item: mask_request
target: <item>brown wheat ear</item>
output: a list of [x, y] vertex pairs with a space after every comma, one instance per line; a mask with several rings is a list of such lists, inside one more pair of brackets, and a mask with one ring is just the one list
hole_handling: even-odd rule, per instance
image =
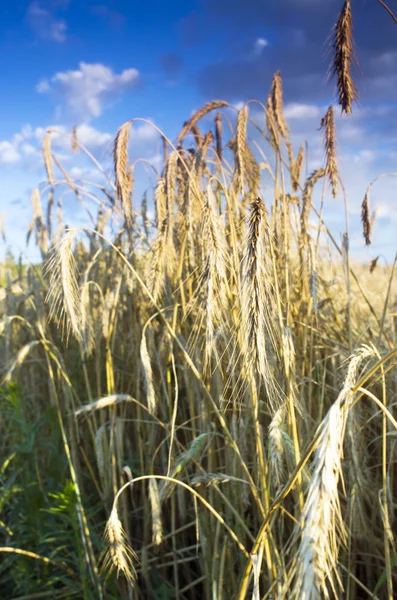
[[283, 90], [281, 73], [278, 71], [274, 74], [273, 78], [270, 92], [274, 116], [279, 130], [282, 136], [286, 139], [289, 134], [288, 127], [284, 116], [283, 109]]
[[117, 195], [120, 200], [125, 215], [126, 221], [129, 226], [132, 224], [133, 217], [131, 201], [131, 196], [133, 181], [132, 176], [132, 172], [128, 170], [128, 144], [132, 121], [128, 121], [121, 126], [115, 138], [113, 154], [116, 185]]
[[363, 201], [362, 205], [361, 214], [361, 218], [363, 226], [363, 233], [366, 245], [371, 245], [371, 236], [372, 230], [370, 216], [370, 204], [369, 193], [367, 192]]
[[335, 126], [333, 106], [331, 105], [327, 111], [321, 122], [321, 127], [324, 128], [325, 134], [325, 140], [326, 162], [327, 162], [326, 169], [327, 173], [332, 189], [332, 194], [334, 198], [337, 196], [338, 190], [338, 171], [336, 153], [336, 141]]
[[351, 0], [346, 0], [335, 24], [333, 30], [333, 58], [330, 70], [332, 76], [336, 76], [337, 84], [338, 101], [341, 107], [342, 111], [348, 114], [352, 114], [352, 103], [358, 99], [358, 89], [352, 77], [352, 64], [355, 60], [353, 36], [353, 22], [351, 6]]

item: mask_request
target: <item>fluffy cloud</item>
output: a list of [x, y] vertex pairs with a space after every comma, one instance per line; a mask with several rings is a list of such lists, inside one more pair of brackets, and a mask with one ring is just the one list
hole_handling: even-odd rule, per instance
[[4, 140], [5, 141], [0, 141], [0, 164], [5, 165], [9, 165], [13, 164], [18, 163], [21, 157], [17, 149], [12, 142]]
[[321, 114], [322, 114], [320, 108], [316, 105], [310, 104], [288, 103], [285, 108], [285, 117], [288, 119], [301, 119], [320, 118]]
[[269, 42], [264, 38], [257, 38], [254, 45], [254, 54], [257, 56], [261, 54], [264, 48], [268, 46], [269, 44]]
[[39, 83], [36, 88], [39, 93], [54, 93], [60, 95], [65, 102], [72, 115], [84, 121], [101, 115], [104, 108], [116, 100], [123, 93], [136, 87], [139, 82], [139, 72], [133, 68], [124, 70], [119, 74], [114, 73], [112, 69], [102, 64], [92, 64], [80, 62], [79, 69], [56, 73], [50, 80], [44, 80]]
[[58, 43], [62, 43], [66, 41], [67, 29], [67, 24], [65, 20], [57, 18], [54, 15], [49, 9], [43, 7], [42, 3], [35, 1], [28, 6], [27, 17], [28, 23], [31, 28], [39, 38], [53, 41]]

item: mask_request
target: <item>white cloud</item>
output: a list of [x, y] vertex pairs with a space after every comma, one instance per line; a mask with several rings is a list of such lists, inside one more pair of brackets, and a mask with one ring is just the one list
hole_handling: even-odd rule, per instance
[[102, 132], [91, 126], [86, 124], [83, 124], [77, 127], [77, 139], [85, 146], [92, 149], [96, 149], [104, 147], [108, 144], [113, 140], [113, 136], [111, 134]]
[[255, 41], [254, 48], [254, 52], [257, 56], [261, 54], [264, 48], [268, 46], [269, 44], [269, 42], [264, 38], [259, 38]]
[[62, 43], [66, 41], [67, 27], [65, 20], [56, 18], [50, 11], [42, 7], [41, 2], [35, 1], [28, 6], [27, 17], [29, 25], [39, 38], [54, 41], [58, 43]]
[[134, 123], [131, 131], [130, 138], [131, 143], [133, 144], [136, 142], [149, 142], [159, 138], [159, 134], [157, 130], [153, 126], [148, 123], [144, 123], [138, 124], [139, 123]]
[[[35, 170], [37, 166], [42, 164], [42, 140], [48, 129], [52, 129], [51, 141], [53, 149], [57, 151], [58, 158], [66, 159], [70, 158], [71, 152], [71, 132], [62, 125], [51, 125], [47, 127], [40, 127], [34, 128], [28, 123], [17, 133], [7, 140], [0, 140], [0, 165], [10, 166], [12, 165]], [[85, 124], [81, 124], [77, 129], [77, 136], [80, 142], [91, 151], [96, 151], [105, 149], [111, 142], [114, 136], [109, 133], [100, 131], [92, 126]], [[150, 139], [150, 132], [141, 127], [140, 136], [140, 140]]]
[[139, 80], [139, 72], [133, 68], [124, 70], [119, 74], [114, 73], [112, 69], [102, 64], [92, 64], [80, 62], [79, 69], [56, 73], [50, 80], [43, 80], [37, 85], [36, 89], [39, 93], [58, 92], [65, 101], [70, 111], [79, 118], [85, 121], [101, 115], [105, 106], [109, 105], [123, 93], [135, 87]]
[[8, 141], [0, 141], [0, 164], [7, 165], [18, 163], [21, 157], [18, 151], [12, 143]]
[[287, 119], [302, 119], [319, 118], [321, 115], [321, 111], [319, 107], [315, 105], [295, 103], [288, 103], [285, 108], [285, 115]]

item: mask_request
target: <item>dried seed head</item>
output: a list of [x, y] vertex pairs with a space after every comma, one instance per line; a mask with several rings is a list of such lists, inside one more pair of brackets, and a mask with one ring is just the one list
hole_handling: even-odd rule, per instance
[[335, 591], [335, 578], [340, 585], [339, 577], [336, 570], [340, 543], [346, 539], [346, 531], [341, 511], [338, 486], [342, 473], [342, 464], [343, 446], [348, 412], [354, 399], [353, 388], [356, 382], [362, 361], [375, 353], [369, 346], [362, 346], [351, 357], [343, 388], [339, 395], [321, 424], [318, 444], [314, 459], [314, 467], [307, 497], [296, 534], [301, 540], [296, 559], [296, 579], [292, 597], [312, 599], [322, 597], [323, 592], [327, 598], [327, 580]]
[[273, 322], [273, 314], [275, 303], [271, 283], [271, 277], [270, 258], [266, 249], [266, 242], [269, 238], [270, 231], [267, 219], [265, 203], [258, 197], [252, 204], [244, 260], [243, 293], [243, 321], [244, 349], [250, 377], [261, 380], [265, 385], [270, 404], [275, 404], [280, 400], [273, 374], [270, 367], [268, 354], [270, 349], [276, 352], [277, 347]]
[[135, 553], [127, 541], [126, 536], [118, 516], [117, 506], [114, 506], [106, 526], [105, 533], [105, 539], [107, 543], [107, 547], [101, 556], [102, 562], [102, 571], [110, 571], [117, 570], [118, 577], [121, 571], [132, 586], [136, 579], [136, 573], [133, 562], [137, 557]]
[[279, 71], [274, 74], [271, 87], [270, 94], [271, 102], [273, 110], [273, 114], [278, 128], [283, 138], [287, 139], [289, 133], [287, 124], [284, 116], [283, 109], [283, 96], [282, 79], [281, 74]]
[[113, 154], [117, 196], [120, 200], [126, 219], [127, 225], [132, 226], [133, 216], [131, 201], [132, 183], [133, 185], [132, 172], [128, 168], [128, 144], [132, 121], [128, 121], [121, 126], [115, 138]]
[[338, 95], [338, 102], [343, 112], [351, 115], [353, 102], [358, 99], [358, 90], [352, 78], [352, 65], [355, 60], [354, 51], [353, 32], [352, 27], [353, 23], [351, 5], [351, 0], [346, 0], [335, 24], [333, 30], [333, 60], [330, 68], [331, 76], [336, 76], [337, 82], [336, 86]]
[[73, 245], [77, 230], [71, 230], [62, 238], [61, 242], [54, 247], [46, 263], [44, 272], [49, 275], [50, 285], [46, 300], [51, 303], [50, 310], [50, 319], [60, 315], [64, 322], [64, 326], [66, 330], [66, 337], [71, 330], [76, 337], [80, 342], [83, 338], [83, 332], [80, 291], [78, 283], [78, 276], [77, 267], [73, 252]]
[[180, 142], [200, 119], [211, 111], [217, 109], [222, 108], [229, 105], [227, 102], [220, 100], [216, 100], [208, 103], [194, 113], [190, 120], [185, 123], [178, 137], [177, 142]]
[[364, 198], [362, 205], [361, 214], [361, 218], [363, 226], [363, 233], [366, 245], [371, 245], [371, 236], [372, 230], [370, 216], [370, 198], [369, 191], [367, 191]]
[[215, 127], [216, 149], [217, 153], [220, 163], [222, 160], [223, 153], [222, 146], [222, 120], [221, 113], [217, 112], [215, 119]]
[[372, 260], [370, 264], [370, 268], [369, 269], [371, 274], [374, 271], [377, 266], [379, 258], [379, 256], [378, 256]]
[[331, 105], [327, 111], [321, 122], [321, 128], [324, 128], [324, 136], [326, 156], [326, 169], [332, 189], [332, 194], [334, 198], [337, 196], [338, 190], [338, 171], [336, 153], [336, 140], [334, 116], [333, 106]]
[[155, 545], [158, 546], [162, 543], [163, 537], [163, 532], [161, 514], [161, 506], [159, 493], [156, 479], [152, 478], [149, 481], [149, 496], [152, 514], [152, 540]]
[[304, 159], [304, 146], [302, 145], [299, 150], [297, 157], [294, 163], [294, 168], [292, 176], [292, 188], [294, 192], [298, 191], [300, 184], [301, 173], [303, 165]]
[[72, 136], [72, 149], [73, 153], [77, 153], [79, 148], [79, 146], [77, 136], [77, 127], [75, 126], [73, 127]]
[[43, 140], [43, 154], [46, 172], [49, 183], [52, 187], [54, 184], [54, 177], [52, 161], [51, 152], [51, 130], [48, 130]]

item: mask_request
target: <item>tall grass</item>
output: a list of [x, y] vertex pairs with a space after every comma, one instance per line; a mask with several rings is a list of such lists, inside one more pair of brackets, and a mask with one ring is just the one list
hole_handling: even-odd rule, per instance
[[[323, 178], [330, 178], [332, 197], [339, 193], [333, 108], [324, 116], [326, 164], [303, 179], [304, 147], [294, 149], [283, 110], [281, 74], [275, 74], [264, 115], [265, 131], [251, 120], [248, 104], [233, 117], [232, 108], [222, 101], [209, 102], [185, 123], [174, 146], [165, 139], [164, 163], [155, 187], [146, 190], [141, 206], [133, 189], [134, 166], [128, 160], [128, 139], [134, 136], [134, 119], [121, 126], [114, 144], [115, 185], [105, 180], [100, 187], [70, 179], [51, 152], [51, 131], [44, 140], [44, 158], [49, 181], [34, 192], [34, 231], [44, 262], [23, 269], [3, 267], [0, 334], [2, 380], [0, 461], [1, 553], [0, 579], [1, 597], [102, 598], [165, 598], [219, 600], [230, 598], [392, 598], [396, 588], [394, 524], [396, 482], [394, 477], [395, 447], [396, 338], [393, 269], [352, 264], [348, 256], [348, 230], [341, 245], [332, 237], [315, 206], [313, 194], [329, 194]], [[69, 190], [83, 203], [95, 195], [98, 206], [98, 227], [67, 230], [62, 221], [62, 196]], [[58, 206], [58, 228], [54, 231], [50, 207]], [[73, 148], [85, 151], [73, 133]], [[363, 217], [369, 242], [368, 208]], [[41, 204], [48, 200], [48, 222]], [[352, 87], [344, 109], [355, 95]]]

